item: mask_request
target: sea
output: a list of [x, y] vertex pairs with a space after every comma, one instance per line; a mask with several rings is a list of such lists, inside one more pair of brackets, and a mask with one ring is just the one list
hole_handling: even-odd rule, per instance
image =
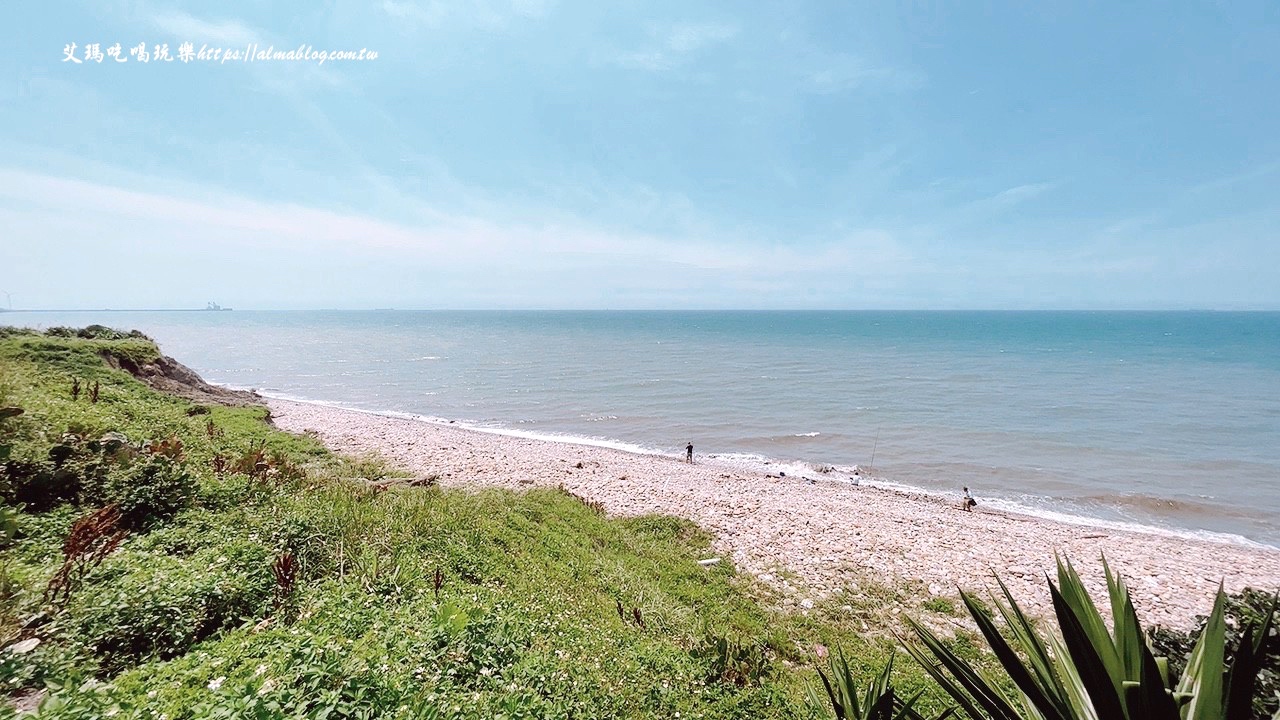
[[0, 313], [0, 324], [46, 328], [95, 324], [142, 331], [210, 381], [279, 397], [463, 425], [486, 431], [614, 447], [640, 453], [680, 456], [691, 442], [698, 459], [746, 471], [903, 488], [955, 498], [968, 486], [982, 508], [1029, 513], [1061, 520], [1280, 547], [1280, 312], [550, 311], [237, 311]]

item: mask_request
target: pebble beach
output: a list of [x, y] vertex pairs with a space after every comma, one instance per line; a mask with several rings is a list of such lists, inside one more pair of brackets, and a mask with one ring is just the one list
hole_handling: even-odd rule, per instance
[[1054, 573], [1055, 553], [1069, 557], [1095, 593], [1105, 592], [1100, 556], [1126, 577], [1142, 621], [1177, 628], [1189, 628], [1197, 614], [1207, 613], [1220, 582], [1228, 592], [1250, 587], [1271, 591], [1280, 588], [1280, 550], [1157, 533], [1072, 524], [985, 509], [965, 513], [953, 499], [838, 480], [817, 480], [753, 473], [703, 460], [690, 464], [679, 458], [632, 453], [610, 448], [496, 434], [446, 424], [278, 399], [266, 399], [275, 426], [295, 433], [313, 432], [334, 451], [357, 455], [375, 453], [417, 476], [432, 477], [444, 487], [522, 489], [561, 486], [617, 516], [664, 514], [687, 518], [713, 534], [715, 552], [780, 591], [783, 605], [804, 609], [838, 591], [855, 592], [862, 583], [904, 585], [925, 593], [955, 598], [958, 586], [972, 591], [993, 587], [992, 571], [999, 574], [1023, 608], [1044, 617], [1052, 613], [1044, 575]]

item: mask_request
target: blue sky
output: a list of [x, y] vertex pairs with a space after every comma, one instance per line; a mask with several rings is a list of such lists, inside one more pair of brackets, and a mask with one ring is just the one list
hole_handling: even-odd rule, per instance
[[[17, 307], [172, 307], [218, 302], [242, 308], [375, 307], [428, 308], [1280, 308], [1280, 6], [1273, 2], [1197, 3], [578, 3], [553, 0], [185, 3], [163, 0], [15, 3], [0, 31], [0, 283]], [[208, 46], [377, 51], [377, 60], [316, 62], [63, 62], [65, 47], [133, 45]]]

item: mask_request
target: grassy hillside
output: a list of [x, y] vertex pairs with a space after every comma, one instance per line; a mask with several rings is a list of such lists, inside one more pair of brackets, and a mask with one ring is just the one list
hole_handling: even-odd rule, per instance
[[[804, 614], [781, 612], [776, 597], [726, 563], [704, 568], [696, 562], [710, 554], [708, 536], [688, 522], [663, 516], [613, 520], [564, 491], [471, 492], [380, 482], [397, 474], [375, 459], [336, 457], [312, 438], [275, 431], [262, 408], [207, 407], [156, 392], [103, 359], [122, 356], [137, 366], [160, 355], [148, 339], [99, 329], [50, 335], [0, 329], [0, 408], [21, 408], [0, 414], [0, 490], [5, 531], [0, 561], [0, 688], [24, 706], [39, 702], [38, 717], [424, 717], [582, 718], [643, 717], [826, 717], [830, 710], [810, 703], [816, 644], [844, 647], [856, 672], [871, 677], [886, 661], [893, 641], [880, 627], [890, 605], [949, 615], [955, 608], [935, 599], [927, 611], [911, 595], [881, 587], [825, 601]], [[900, 691], [931, 687], [917, 667], [904, 661], [894, 675]], [[962, 632], [949, 644], [964, 657], [977, 657], [970, 635]], [[930, 688], [924, 707], [941, 707], [940, 694]]]

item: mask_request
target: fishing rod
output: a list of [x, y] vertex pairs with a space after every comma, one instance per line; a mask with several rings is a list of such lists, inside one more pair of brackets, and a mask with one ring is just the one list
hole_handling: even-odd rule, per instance
[[877, 428], [877, 434], [875, 440], [873, 444], [873, 451], [871, 457], [871, 461], [868, 467], [869, 470], [874, 468], [874, 460], [876, 452], [878, 445], [878, 440], [880, 432], [880, 428]]

